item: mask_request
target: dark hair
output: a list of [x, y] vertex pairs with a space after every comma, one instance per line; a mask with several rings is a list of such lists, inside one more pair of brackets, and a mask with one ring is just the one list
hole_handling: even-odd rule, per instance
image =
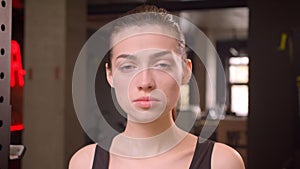
[[[174, 33], [176, 38], [178, 39], [178, 47], [179, 51], [183, 57], [186, 57], [185, 45], [185, 41], [184, 36], [179, 26], [178, 22], [173, 16], [173, 15], [163, 8], [158, 8], [157, 6], [144, 4], [135, 8], [134, 9], [127, 12], [120, 21], [116, 21], [113, 25], [113, 27], [110, 31], [110, 39], [115, 34], [121, 31], [125, 28], [128, 28], [134, 26], [156, 25], [164, 27]], [[108, 64], [108, 68], [111, 68], [111, 49], [108, 54], [106, 61]], [[134, 14], [139, 14], [137, 15]]]

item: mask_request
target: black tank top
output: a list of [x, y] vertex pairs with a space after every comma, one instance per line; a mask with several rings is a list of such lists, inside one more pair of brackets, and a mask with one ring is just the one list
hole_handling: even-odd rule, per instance
[[[214, 142], [209, 140], [207, 140], [201, 143], [198, 142], [196, 146], [192, 161], [190, 166], [189, 169], [211, 169], [211, 157], [214, 145]], [[97, 144], [94, 157], [93, 165], [92, 169], [108, 169], [109, 159], [109, 152], [103, 149], [99, 146]]]

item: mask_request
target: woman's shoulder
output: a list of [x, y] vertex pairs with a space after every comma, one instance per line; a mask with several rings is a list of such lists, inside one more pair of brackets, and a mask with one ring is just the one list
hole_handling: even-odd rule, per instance
[[95, 152], [96, 144], [90, 144], [78, 150], [71, 158], [69, 164], [69, 169], [81, 169], [83, 168], [90, 169], [92, 168], [94, 156]]
[[245, 169], [244, 163], [242, 158], [238, 152], [234, 149], [233, 148], [222, 143], [215, 142], [213, 151], [212, 156], [211, 163], [212, 169]]

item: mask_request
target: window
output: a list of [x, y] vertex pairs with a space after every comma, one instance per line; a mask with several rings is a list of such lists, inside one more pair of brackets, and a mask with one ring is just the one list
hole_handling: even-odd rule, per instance
[[230, 106], [231, 112], [237, 113], [236, 114], [236, 115], [241, 116], [246, 116], [248, 115], [249, 95], [249, 88], [248, 84], [249, 80], [249, 59], [247, 55], [243, 55], [243, 56], [240, 55], [236, 57], [230, 57], [229, 60], [229, 78], [230, 98]]

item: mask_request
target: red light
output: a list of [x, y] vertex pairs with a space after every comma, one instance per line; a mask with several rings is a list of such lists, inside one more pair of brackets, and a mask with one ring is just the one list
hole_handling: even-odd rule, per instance
[[11, 132], [18, 131], [20, 131], [24, 129], [24, 127], [22, 123], [23, 113], [23, 94], [24, 80], [25, 70], [23, 70], [20, 46], [18, 42], [12, 39], [11, 44], [11, 59], [10, 76], [11, 96], [11, 103], [12, 109], [11, 120], [11, 124], [10, 128]]
[[15, 87], [16, 83], [16, 79], [17, 79], [18, 85], [21, 87], [25, 86], [24, 85], [24, 80], [23, 76], [27, 73], [26, 72], [24, 69], [23, 71], [22, 62], [20, 48], [20, 47], [17, 41], [12, 40], [11, 43], [11, 78], [10, 85], [11, 87]]
[[20, 124], [16, 125], [11, 125], [10, 128], [11, 131], [19, 131], [24, 129], [24, 125], [23, 124]]

